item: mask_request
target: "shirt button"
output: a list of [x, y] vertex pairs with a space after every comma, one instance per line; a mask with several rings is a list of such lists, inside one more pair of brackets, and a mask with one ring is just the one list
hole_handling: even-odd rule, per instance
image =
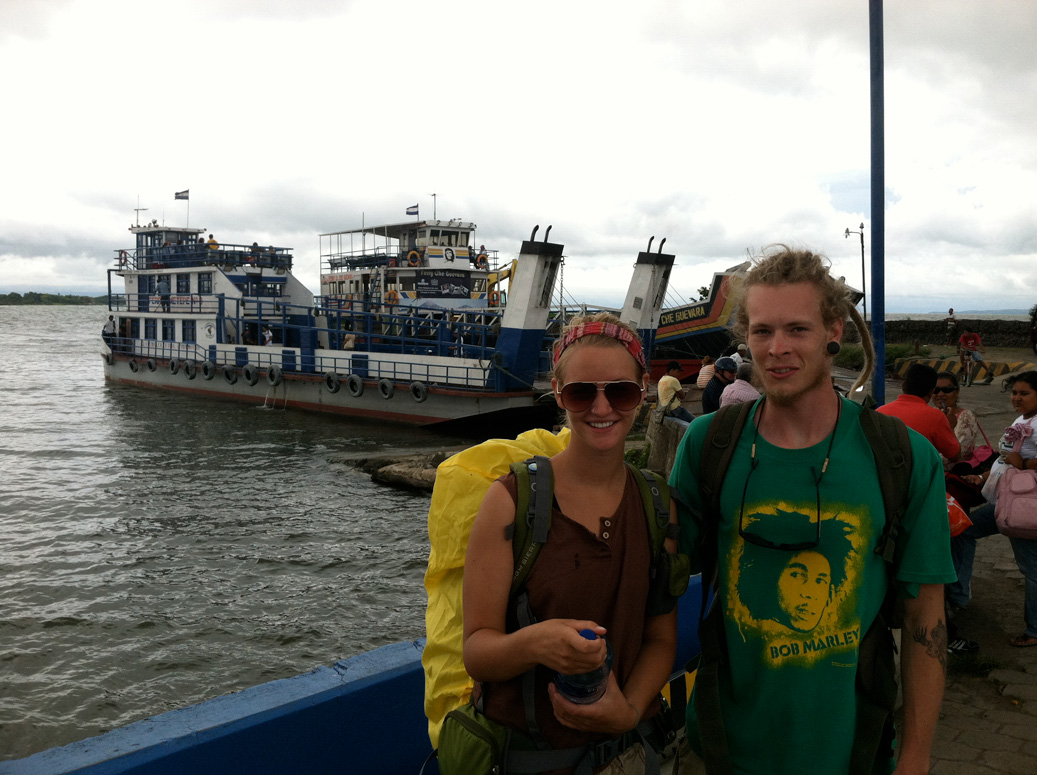
[[611, 524], [610, 520], [604, 520], [604, 526], [606, 527], [610, 527], [611, 525]]
[[602, 537], [607, 540], [609, 538], [609, 534], [606, 530], [606, 532], [603, 532]]

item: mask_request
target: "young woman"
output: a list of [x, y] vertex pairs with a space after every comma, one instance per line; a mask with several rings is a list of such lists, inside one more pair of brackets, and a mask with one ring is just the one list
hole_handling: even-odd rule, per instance
[[[658, 711], [657, 697], [671, 669], [676, 649], [676, 611], [652, 617], [645, 612], [649, 581], [649, 542], [638, 484], [623, 462], [624, 443], [646, 391], [647, 367], [637, 333], [608, 313], [574, 319], [556, 343], [552, 384], [557, 405], [565, 411], [572, 438], [565, 450], [551, 458], [555, 497], [549, 541], [542, 547], [526, 584], [535, 623], [519, 628], [515, 612], [507, 609], [514, 562], [508, 529], [515, 520], [516, 481], [510, 474], [491, 485], [474, 524], [467, 549], [463, 589], [464, 663], [482, 694], [483, 711], [490, 718], [515, 730], [520, 741], [531, 734], [523, 701], [523, 674], [535, 668], [534, 702], [536, 727], [553, 749], [579, 747], [619, 737]], [[606, 658], [606, 637], [614, 660], [604, 696], [585, 706], [567, 701], [552, 684], [555, 673], [574, 674], [596, 670]], [[628, 772], [636, 771], [637, 745], [622, 755]], [[580, 631], [591, 630], [600, 638], [588, 641]], [[666, 548], [677, 550], [671, 538]]]
[[[1037, 469], [1037, 371], [1027, 371], [1016, 376], [1011, 383], [1011, 404], [1019, 415], [1002, 437], [998, 445], [1000, 456], [989, 472], [962, 477], [974, 484], [982, 484], [992, 477], [996, 479], [1010, 466], [1019, 469]], [[962, 608], [968, 603], [976, 540], [996, 533], [995, 512], [995, 500], [972, 511], [969, 516], [974, 525], [952, 540], [952, 554], [958, 574], [958, 581], [948, 586], [948, 601]], [[1024, 609], [1025, 631], [1009, 640], [1010, 645], [1021, 647], [1037, 646], [1037, 539], [1010, 538], [1017, 565], [1025, 578]], [[1020, 450], [1015, 452], [1016, 440], [1022, 438]]]

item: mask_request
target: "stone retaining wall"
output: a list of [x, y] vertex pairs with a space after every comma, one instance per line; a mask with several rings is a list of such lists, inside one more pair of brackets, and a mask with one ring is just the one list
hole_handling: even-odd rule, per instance
[[[953, 338], [955, 343], [962, 332], [966, 330], [979, 333], [985, 346], [990, 347], [1028, 347], [1030, 343], [1030, 322], [1024, 321], [958, 319], [956, 331]], [[900, 344], [945, 345], [950, 344], [946, 323], [940, 320], [887, 320], [885, 324], [886, 341]]]

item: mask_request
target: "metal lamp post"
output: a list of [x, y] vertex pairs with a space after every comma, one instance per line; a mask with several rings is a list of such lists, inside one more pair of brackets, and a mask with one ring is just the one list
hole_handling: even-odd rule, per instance
[[864, 223], [862, 222], [859, 227], [859, 231], [851, 230], [847, 228], [844, 235], [846, 239], [852, 234], [860, 234], [862, 270], [862, 291], [863, 313], [864, 320], [867, 322], [867, 309], [866, 290], [865, 267]]

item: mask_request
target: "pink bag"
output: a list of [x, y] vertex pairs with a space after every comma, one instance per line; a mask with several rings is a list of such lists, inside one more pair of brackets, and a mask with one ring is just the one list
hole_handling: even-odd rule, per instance
[[[1001, 474], [996, 486], [997, 492], [995, 511], [995, 519], [999, 532], [1010, 537], [1029, 539], [1037, 539], [1037, 471], [1029, 469], [1019, 469], [1009, 465]], [[1024, 439], [1033, 433], [1032, 424], [1018, 424], [1012, 426], [1006, 431], [1005, 439], [1014, 443], [1014, 452], [1019, 453]]]
[[1037, 471], [1027, 469], [1023, 470], [1010, 467], [1002, 474], [998, 483], [995, 517], [999, 532], [1008, 536], [1029, 539], [1037, 539]]

